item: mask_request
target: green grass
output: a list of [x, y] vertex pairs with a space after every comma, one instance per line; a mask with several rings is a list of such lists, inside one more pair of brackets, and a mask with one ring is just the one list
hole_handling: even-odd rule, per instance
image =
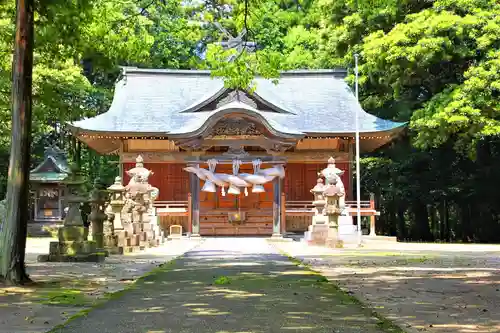
[[[70, 322], [84, 316], [88, 315], [89, 312], [102, 306], [111, 300], [117, 299], [124, 295], [127, 291], [138, 288], [138, 286], [149, 282], [153, 282], [157, 279], [161, 272], [168, 271], [175, 262], [175, 259], [168, 262], [161, 264], [157, 267], [149, 272], [145, 274], [123, 289], [115, 292], [105, 293], [104, 292], [103, 296], [92, 303], [91, 304], [87, 303], [88, 307], [71, 316], [63, 323], [54, 327], [46, 333], [56, 333]], [[62, 300], [61, 295], [52, 295], [57, 297], [56, 299]]]
[[214, 280], [214, 284], [217, 285], [224, 285], [231, 284], [231, 279], [229, 277], [225, 276], [219, 276]]
[[39, 303], [49, 305], [67, 306], [82, 307], [91, 306], [95, 301], [91, 299], [85, 295], [83, 291], [76, 289], [66, 289], [62, 290], [52, 290], [47, 292], [40, 295]]
[[[375, 311], [374, 309], [369, 307], [353, 295], [347, 291], [342, 289], [339, 285], [330, 280], [324, 276], [318, 271], [314, 270], [310, 264], [306, 264], [296, 258], [291, 256], [285, 252], [277, 249], [281, 254], [285, 256], [295, 265], [302, 268], [303, 270], [311, 272], [311, 275], [316, 277], [316, 285], [320, 285], [327, 292], [332, 296], [337, 298], [343, 304], [355, 304], [365, 310], [370, 312], [370, 315], [378, 320], [377, 325], [378, 328], [388, 333], [405, 333], [405, 331], [398, 326], [394, 322]], [[393, 255], [388, 253], [384, 255], [392, 256]], [[302, 282], [311, 283], [306, 281]]]

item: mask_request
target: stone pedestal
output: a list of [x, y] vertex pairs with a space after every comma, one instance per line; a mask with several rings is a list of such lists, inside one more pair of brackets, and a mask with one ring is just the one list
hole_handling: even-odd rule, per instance
[[52, 262], [100, 262], [105, 260], [105, 254], [98, 251], [96, 242], [87, 240], [88, 236], [88, 228], [81, 226], [64, 226], [59, 229], [59, 241], [50, 243], [49, 251], [49, 255], [40, 255], [37, 260], [43, 262], [49, 261]]
[[304, 240], [310, 245], [325, 245], [328, 234], [328, 225], [324, 224], [314, 224], [309, 226], [308, 230], [305, 234]]
[[58, 229], [62, 227], [62, 221], [39, 222], [29, 221], [27, 225], [27, 233], [28, 237], [52, 237], [58, 233]]
[[343, 248], [343, 241], [339, 237], [338, 231], [338, 227], [334, 226], [335, 225], [331, 225], [328, 227], [327, 238], [324, 244], [328, 247], [337, 248]]
[[106, 252], [110, 254], [123, 254], [118, 247], [118, 238], [114, 230], [114, 226], [113, 222], [115, 217], [110, 205], [108, 204], [105, 211], [107, 217], [103, 224], [103, 246]]
[[104, 260], [105, 254], [98, 250], [96, 242], [92, 241], [88, 241], [89, 230], [84, 225], [81, 217], [80, 204], [86, 199], [80, 193], [84, 180], [79, 176], [77, 168], [73, 167], [70, 177], [66, 182], [68, 188], [66, 201], [69, 203], [69, 209], [64, 221], [64, 225], [58, 231], [58, 242], [50, 242], [49, 255], [39, 255], [38, 261], [74, 262], [99, 262]]

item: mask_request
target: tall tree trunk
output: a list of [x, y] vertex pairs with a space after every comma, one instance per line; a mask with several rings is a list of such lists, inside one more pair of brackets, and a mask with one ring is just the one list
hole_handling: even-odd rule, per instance
[[13, 66], [12, 101], [12, 126], [11, 143], [6, 201], [6, 220], [3, 226], [0, 239], [0, 275], [7, 284], [23, 284], [30, 281], [25, 269], [25, 253], [27, 230], [29, 190], [28, 188], [30, 160], [32, 102], [32, 79], [34, 31], [34, 21], [33, 16], [34, 0], [16, 0], [16, 29]]
[[459, 210], [461, 226], [461, 237], [463, 242], [472, 242], [474, 239], [471, 227], [470, 218], [471, 220], [470, 211], [470, 206], [467, 202], [463, 202], [465, 203], [460, 204], [458, 208]]
[[406, 207], [403, 207], [401, 203], [400, 202], [398, 206], [397, 204], [397, 212], [398, 220], [397, 218], [398, 224], [398, 237], [400, 241], [404, 241], [407, 240], [406, 220], [405, 217]]
[[427, 205], [419, 200], [414, 200], [412, 204], [412, 209], [415, 218], [413, 232], [412, 238], [417, 239], [415, 240], [431, 241], [432, 239], [429, 222], [429, 216], [428, 212]]
[[436, 208], [434, 204], [432, 205], [430, 205], [429, 210], [431, 225], [431, 230], [433, 239], [438, 239], [439, 237], [439, 230], [437, 214]]
[[444, 198], [441, 202], [439, 214], [441, 223], [440, 226], [440, 239], [444, 242], [449, 242], [450, 240], [449, 238], [450, 234], [449, 229], [450, 231], [449, 223], [448, 208], [448, 204], [446, 198]]

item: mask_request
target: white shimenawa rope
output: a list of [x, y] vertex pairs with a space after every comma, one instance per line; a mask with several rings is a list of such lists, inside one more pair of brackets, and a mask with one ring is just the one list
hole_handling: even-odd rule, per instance
[[[209, 159], [207, 162], [209, 170], [214, 176], [215, 178], [215, 174], [216, 166], [218, 162], [216, 159]], [[222, 196], [225, 196], [225, 190], [223, 186], [221, 192]]]
[[[242, 163], [242, 161], [234, 158], [232, 166], [233, 170], [233, 175], [237, 176], [239, 171], [240, 166]], [[248, 196], [248, 191], [246, 187], [244, 189], [245, 196]]]
[[260, 159], [257, 159], [252, 161], [254, 172], [254, 174], [257, 174], [260, 170], [260, 169], [262, 162]]

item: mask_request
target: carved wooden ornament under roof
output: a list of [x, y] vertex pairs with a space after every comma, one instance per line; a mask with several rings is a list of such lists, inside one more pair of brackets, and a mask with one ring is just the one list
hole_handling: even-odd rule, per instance
[[262, 131], [258, 130], [256, 124], [252, 122], [242, 118], [228, 118], [220, 121], [214, 126], [210, 132], [209, 137], [226, 136], [258, 136], [262, 135]]

